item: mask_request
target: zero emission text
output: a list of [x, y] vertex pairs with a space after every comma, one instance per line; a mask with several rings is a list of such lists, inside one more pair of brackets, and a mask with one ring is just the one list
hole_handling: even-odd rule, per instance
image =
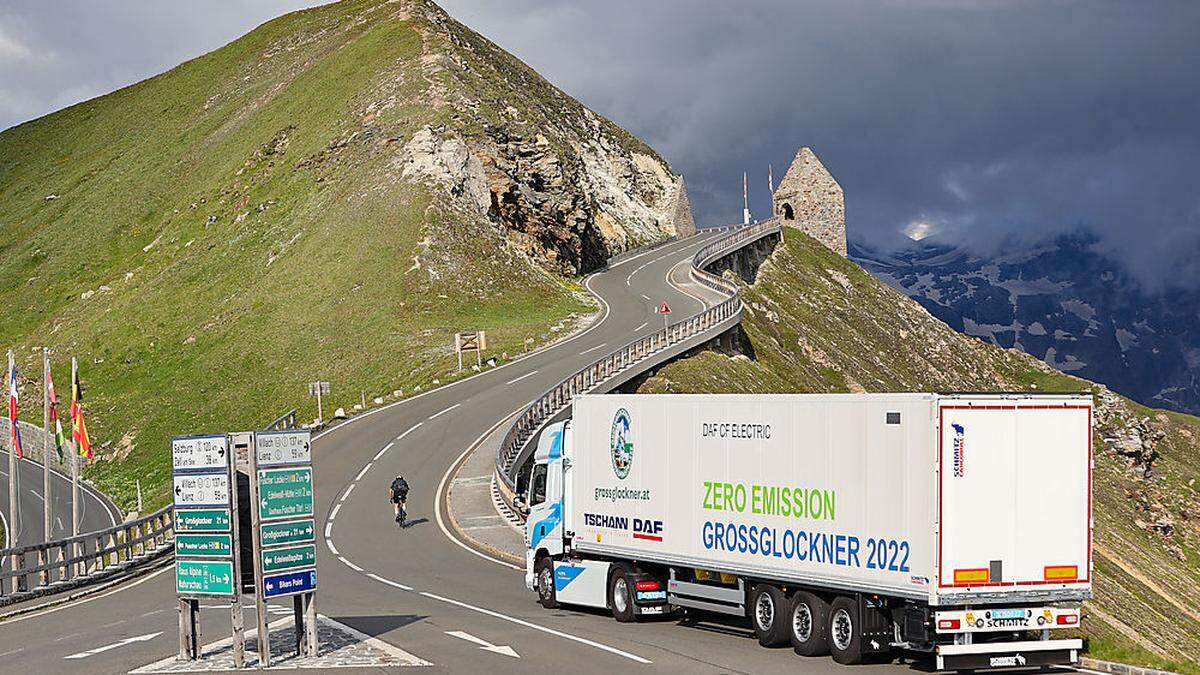
[[704, 495], [702, 507], [709, 510], [770, 515], [818, 520], [834, 520], [836, 515], [836, 493], [831, 490], [769, 485], [704, 481]]

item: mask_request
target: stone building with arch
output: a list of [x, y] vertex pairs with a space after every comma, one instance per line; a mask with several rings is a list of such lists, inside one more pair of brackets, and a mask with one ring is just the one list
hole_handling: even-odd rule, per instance
[[802, 147], [797, 153], [789, 169], [772, 196], [773, 213], [781, 219], [785, 225], [795, 227], [808, 234], [843, 256], [847, 255], [845, 220], [844, 193], [841, 187], [809, 147]]

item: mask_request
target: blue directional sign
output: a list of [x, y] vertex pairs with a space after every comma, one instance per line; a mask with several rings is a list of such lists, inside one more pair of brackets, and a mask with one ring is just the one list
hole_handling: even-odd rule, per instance
[[263, 576], [263, 598], [269, 598], [278, 597], [314, 591], [317, 586], [316, 569], [299, 571], [267, 576]]

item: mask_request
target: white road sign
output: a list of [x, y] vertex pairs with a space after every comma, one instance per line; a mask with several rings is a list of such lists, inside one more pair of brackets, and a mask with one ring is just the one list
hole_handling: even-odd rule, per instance
[[311, 435], [309, 431], [283, 431], [279, 432], [256, 432], [256, 450], [258, 467], [264, 467], [288, 464], [311, 463]]
[[228, 506], [230, 502], [229, 478], [227, 473], [212, 473], [210, 474], [178, 474], [173, 477], [173, 483], [174, 503], [176, 507], [205, 506]]
[[186, 470], [200, 470], [223, 469], [228, 466], [228, 454], [226, 440], [226, 436], [222, 435], [178, 437], [172, 439], [173, 468], [177, 471]]

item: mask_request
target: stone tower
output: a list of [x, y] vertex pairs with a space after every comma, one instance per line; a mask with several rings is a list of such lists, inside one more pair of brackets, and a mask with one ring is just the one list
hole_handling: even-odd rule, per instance
[[843, 256], [847, 256], [844, 197], [843, 190], [809, 147], [802, 147], [796, 155], [789, 169], [772, 196], [774, 214], [782, 219], [785, 225], [795, 227], [808, 234]]

